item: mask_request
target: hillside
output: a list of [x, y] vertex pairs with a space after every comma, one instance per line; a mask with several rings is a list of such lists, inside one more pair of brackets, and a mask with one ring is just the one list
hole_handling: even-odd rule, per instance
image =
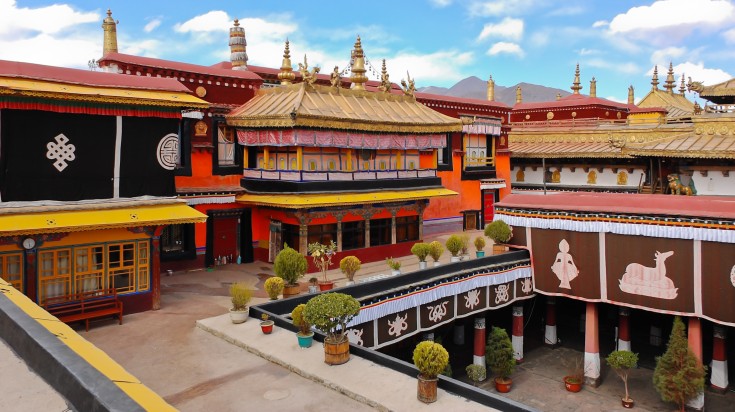
[[[511, 106], [515, 103], [516, 95], [515, 90], [518, 85], [522, 87], [523, 102], [532, 102], [551, 101], [556, 99], [557, 93], [559, 93], [563, 96], [569, 95], [570, 92], [555, 88], [526, 83], [522, 83], [508, 87], [501, 86], [496, 83], [495, 88], [495, 100]], [[486, 100], [487, 82], [475, 76], [471, 76], [460, 81], [450, 88], [438, 87], [432, 86], [421, 88], [417, 91], [428, 93], [458, 97]]]

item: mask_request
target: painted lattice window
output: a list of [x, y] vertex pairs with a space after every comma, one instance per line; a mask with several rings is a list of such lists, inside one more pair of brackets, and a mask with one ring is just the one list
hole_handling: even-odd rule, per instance
[[148, 290], [149, 288], [150, 259], [149, 252], [149, 245], [147, 241], [141, 241], [137, 243], [138, 247], [137, 266], [138, 275], [137, 284], [137, 290]]
[[136, 261], [135, 256], [136, 252], [135, 243], [131, 242], [112, 245], [108, 245], [108, 284], [111, 288], [115, 288], [120, 293], [130, 292], [135, 290], [135, 284], [136, 272], [135, 263]]
[[185, 241], [184, 225], [169, 225], [164, 228], [161, 235], [161, 250], [164, 252], [179, 252], [184, 249]]
[[396, 243], [411, 241], [415, 241], [419, 239], [418, 216], [408, 216], [404, 217], [396, 217]]
[[1, 278], [9, 283], [18, 290], [22, 291], [24, 278], [23, 274], [22, 255], [21, 253], [11, 253], [9, 254], [0, 254], [0, 278]]
[[104, 246], [100, 245], [79, 247], [74, 248], [74, 286], [76, 292], [89, 292], [104, 288]]
[[482, 135], [470, 135], [467, 139], [467, 144], [466, 153], [468, 166], [484, 166], [492, 163], [492, 159], [488, 154], [488, 140], [486, 136]]
[[218, 127], [218, 164], [221, 166], [229, 166], [235, 164], [235, 151], [236, 143], [234, 137], [234, 130], [226, 127]]
[[71, 249], [56, 249], [58, 250], [43, 251], [39, 253], [39, 299], [40, 303], [44, 302], [49, 298], [66, 295], [71, 293], [71, 253]]

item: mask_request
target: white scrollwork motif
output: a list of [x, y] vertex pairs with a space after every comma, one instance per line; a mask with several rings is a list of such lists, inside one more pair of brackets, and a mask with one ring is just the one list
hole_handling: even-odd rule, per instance
[[475, 306], [479, 305], [480, 301], [479, 297], [480, 295], [480, 289], [476, 289], [468, 292], [466, 296], [464, 296], [465, 302], [465, 307], [471, 310], [473, 310]]
[[389, 335], [397, 337], [401, 335], [403, 331], [407, 330], [408, 326], [406, 320], [409, 314], [407, 314], [402, 317], [400, 315], [396, 315], [395, 321], [387, 321], [390, 326], [388, 333]]
[[522, 280], [522, 286], [521, 290], [526, 294], [531, 292], [532, 290], [532, 282], [530, 278], [526, 278]]
[[437, 322], [441, 320], [447, 313], [446, 307], [449, 301], [445, 301], [435, 306], [428, 306], [429, 310], [429, 319], [433, 322]]
[[495, 288], [496, 297], [495, 298], [495, 304], [498, 304], [502, 302], [507, 302], [509, 299], [509, 286], [506, 284], [502, 285], [499, 285], [499, 286]]
[[178, 135], [171, 133], [163, 137], [159, 142], [157, 149], [157, 158], [161, 167], [167, 170], [174, 170], [178, 163], [179, 159], [179, 146]]
[[46, 154], [47, 158], [53, 160], [57, 160], [52, 164], [59, 172], [63, 171], [68, 166], [68, 162], [75, 160], [75, 145], [71, 144], [67, 144], [70, 140], [63, 134], [59, 134], [54, 138], [56, 142], [48, 142], [46, 146], [48, 150]]
[[357, 345], [364, 346], [363, 340], [362, 337], [364, 330], [362, 329], [349, 329], [346, 334], [350, 342]]

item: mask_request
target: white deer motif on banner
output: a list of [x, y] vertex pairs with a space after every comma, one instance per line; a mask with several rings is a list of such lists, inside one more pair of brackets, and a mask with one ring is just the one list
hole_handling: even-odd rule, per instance
[[570, 247], [568, 243], [564, 238], [559, 243], [559, 248], [560, 252], [556, 255], [555, 261], [551, 267], [553, 274], [554, 272], [560, 281], [559, 287], [562, 288], [571, 289], [570, 282], [576, 278], [579, 274], [579, 271], [574, 263], [572, 255], [569, 253]]
[[409, 314], [405, 314], [402, 318], [397, 314], [394, 321], [387, 321], [390, 326], [388, 333], [389, 335], [397, 337], [401, 335], [403, 331], [407, 330], [408, 326], [406, 320]]
[[637, 263], [631, 263], [627, 265], [625, 273], [619, 281], [619, 286], [621, 290], [627, 293], [647, 296], [664, 299], [675, 299], [678, 293], [672, 280], [666, 276], [666, 271], [665, 260], [674, 254], [674, 250], [662, 253], [656, 251], [655, 254], [656, 267], [647, 267]]
[[473, 310], [475, 306], [479, 305], [480, 301], [479, 297], [481, 292], [480, 293], [480, 289], [470, 290], [464, 297], [465, 301], [465, 307], [469, 309], [469, 310]]

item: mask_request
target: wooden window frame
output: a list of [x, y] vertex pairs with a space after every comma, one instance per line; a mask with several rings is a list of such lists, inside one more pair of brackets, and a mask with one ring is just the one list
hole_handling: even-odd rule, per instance
[[[12, 252], [10, 253], [4, 253], [0, 254], [0, 277], [9, 283], [16, 289], [22, 292], [25, 285], [24, 260], [24, 254], [21, 252]], [[17, 264], [19, 273], [15, 273], [12, 275], [18, 275], [18, 280], [11, 280], [8, 275], [9, 269], [9, 259], [16, 259], [18, 260]]]

